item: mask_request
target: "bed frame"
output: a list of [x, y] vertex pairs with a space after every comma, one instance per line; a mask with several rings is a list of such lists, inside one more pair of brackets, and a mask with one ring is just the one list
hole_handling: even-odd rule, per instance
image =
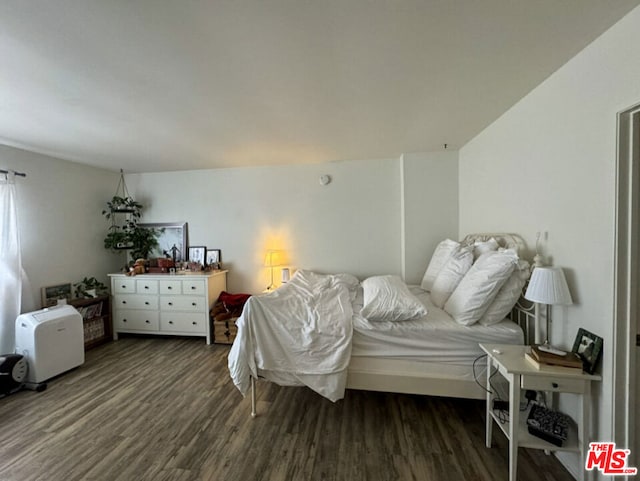
[[[426, 374], [422, 363], [418, 361], [405, 361], [386, 359], [382, 362], [376, 358], [361, 357], [353, 360], [348, 369], [347, 389], [352, 389], [391, 392], [477, 399], [486, 399], [486, 391], [474, 380], [463, 380], [430, 374]], [[501, 247], [514, 248], [521, 254], [525, 253], [526, 245], [522, 237], [516, 234], [500, 234], [487, 233], [467, 235], [461, 242], [470, 245], [477, 241], [485, 241], [495, 237]], [[514, 308], [510, 318], [524, 330], [525, 342], [530, 343], [531, 335], [531, 326], [535, 326], [535, 314], [533, 305], [522, 299]]]
[[[346, 388], [350, 389], [413, 394], [476, 399], [486, 399], [486, 391], [474, 380], [465, 380], [425, 373], [424, 362], [388, 359], [370, 357], [352, 358], [349, 366]], [[510, 318], [523, 329], [525, 342], [531, 344], [537, 328], [536, 305], [521, 298], [512, 311]], [[516, 234], [492, 233], [468, 234], [460, 243], [471, 245], [477, 241], [485, 241], [495, 237], [501, 247], [512, 248], [518, 251], [521, 257], [526, 256], [526, 244], [523, 238]], [[251, 416], [256, 417], [255, 379], [251, 377]]]

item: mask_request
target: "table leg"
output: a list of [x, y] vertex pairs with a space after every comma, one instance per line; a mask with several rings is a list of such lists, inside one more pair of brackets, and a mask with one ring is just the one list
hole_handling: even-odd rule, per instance
[[485, 387], [487, 391], [486, 396], [486, 447], [491, 448], [492, 442], [493, 419], [491, 415], [492, 409], [493, 396], [490, 390], [490, 385], [491, 373], [493, 366], [493, 359], [489, 356], [487, 357], [486, 376], [486, 383]]
[[509, 481], [517, 481], [517, 464], [518, 454], [520, 402], [520, 392], [521, 376], [517, 374], [510, 374], [509, 379], [510, 398], [509, 401]]

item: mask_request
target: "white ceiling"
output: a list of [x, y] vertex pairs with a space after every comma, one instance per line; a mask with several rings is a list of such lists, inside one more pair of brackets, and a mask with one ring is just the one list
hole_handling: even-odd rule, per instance
[[14, 0], [0, 2], [0, 143], [104, 168], [139, 172], [396, 157], [404, 152], [440, 150], [445, 142], [452, 148], [461, 147], [539, 83], [638, 4], [638, 0], [96, 0]]

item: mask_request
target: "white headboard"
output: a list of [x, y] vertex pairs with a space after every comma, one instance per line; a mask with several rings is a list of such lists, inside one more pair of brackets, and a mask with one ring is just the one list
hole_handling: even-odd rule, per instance
[[526, 250], [526, 242], [520, 235], [511, 233], [474, 233], [466, 235], [460, 243], [467, 245], [471, 245], [475, 242], [479, 241], [481, 242], [490, 240], [493, 237], [501, 247], [514, 249], [522, 255]]

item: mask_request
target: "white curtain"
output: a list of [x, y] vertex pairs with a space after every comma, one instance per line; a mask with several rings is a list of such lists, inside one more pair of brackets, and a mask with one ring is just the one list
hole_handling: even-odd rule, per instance
[[15, 321], [20, 312], [22, 300], [23, 280], [24, 273], [21, 262], [20, 243], [18, 227], [15, 177], [12, 172], [0, 178], [0, 354], [14, 353], [15, 344]]

